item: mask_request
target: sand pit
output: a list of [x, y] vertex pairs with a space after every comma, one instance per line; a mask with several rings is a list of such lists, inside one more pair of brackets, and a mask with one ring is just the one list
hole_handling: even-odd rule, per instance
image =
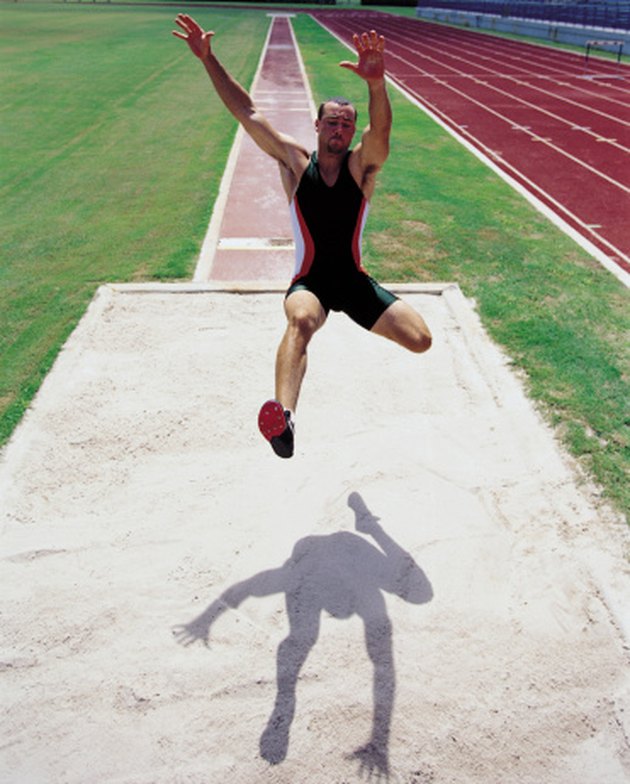
[[314, 340], [297, 420], [297, 455], [287, 462], [277, 458], [255, 430], [258, 406], [272, 393], [274, 352], [283, 328], [282, 295], [276, 292], [241, 295], [177, 286], [142, 290], [103, 288], [65, 348], [0, 463], [3, 640], [1, 653], [3, 718], [0, 781], [7, 782], [198, 784], [339, 784], [364, 780], [427, 784], [626, 784], [630, 778], [629, 532], [578, 473], [528, 402], [509, 363], [483, 333], [472, 308], [455, 286], [405, 295], [425, 316], [436, 337], [431, 353], [416, 357], [334, 315]]

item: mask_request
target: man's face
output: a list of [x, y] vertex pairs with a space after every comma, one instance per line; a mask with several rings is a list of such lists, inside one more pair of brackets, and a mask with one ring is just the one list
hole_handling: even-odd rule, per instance
[[348, 149], [356, 130], [354, 106], [348, 105], [340, 105], [334, 102], [329, 102], [324, 105], [322, 117], [315, 122], [315, 127], [319, 140], [319, 145], [330, 154], [344, 154]]

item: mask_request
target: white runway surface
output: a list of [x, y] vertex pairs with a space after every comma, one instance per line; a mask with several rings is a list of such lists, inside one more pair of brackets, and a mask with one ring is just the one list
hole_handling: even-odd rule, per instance
[[102, 289], [66, 346], [0, 461], [2, 647], [0, 653], [3, 709], [0, 782], [86, 784], [242, 783], [335, 784], [365, 780], [425, 784], [626, 784], [630, 779], [630, 598], [628, 529], [604, 506], [534, 411], [508, 361], [482, 332], [475, 311], [454, 286], [403, 294], [424, 315], [436, 338], [430, 353], [416, 357], [335, 315], [314, 339], [297, 419], [297, 453], [290, 461], [277, 458], [255, 429], [258, 407], [272, 394], [274, 353], [284, 327], [280, 292], [236, 294], [178, 286]]

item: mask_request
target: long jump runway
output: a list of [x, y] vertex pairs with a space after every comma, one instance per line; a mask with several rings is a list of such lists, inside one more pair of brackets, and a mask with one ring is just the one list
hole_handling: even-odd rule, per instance
[[423, 784], [626, 784], [630, 775], [630, 537], [626, 523], [607, 508], [534, 411], [507, 359], [490, 341], [456, 284], [399, 288], [430, 324], [436, 343], [420, 358], [369, 334], [335, 313], [314, 340], [297, 420], [297, 453], [291, 461], [277, 459], [256, 430], [256, 412], [272, 388], [275, 349], [284, 328], [281, 292], [251, 283], [231, 292], [219, 281], [166, 286], [109, 286], [101, 289], [67, 344], [0, 460], [2, 735], [0, 739], [0, 781], [12, 784], [346, 784], [368, 780]]
[[318, 21], [347, 44], [356, 28], [376, 27], [387, 39], [387, 74], [405, 91], [550, 210], [588, 242], [609, 267], [630, 272], [630, 66], [592, 57], [587, 65], [582, 55], [387, 14], [363, 12], [334, 13], [322, 11], [314, 14]]

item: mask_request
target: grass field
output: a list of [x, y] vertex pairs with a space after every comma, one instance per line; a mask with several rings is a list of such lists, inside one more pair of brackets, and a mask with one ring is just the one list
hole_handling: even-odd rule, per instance
[[[2, 114], [0, 197], [2, 204], [2, 254], [0, 272], [0, 442], [7, 439], [64, 341], [102, 281], [188, 278], [209, 217], [235, 127], [220, 107], [183, 45], [171, 36], [174, 9], [116, 8], [104, 6], [5, 4], [0, 6], [0, 56], [4, 67], [0, 91]], [[222, 42], [229, 67], [247, 84], [252, 80], [268, 22], [264, 15], [225, 11], [221, 13]]]
[[[2, 83], [2, 259], [0, 269], [0, 440], [6, 440], [98, 285], [105, 281], [190, 278], [235, 128], [212, 94], [203, 71], [170, 34], [175, 8], [19, 4], [1, 6], [0, 49], [5, 77]], [[630, 357], [628, 292], [623, 286], [403, 97], [393, 93], [395, 123], [391, 158], [381, 176], [367, 231], [367, 265], [383, 280], [454, 280], [476, 301], [486, 328], [525, 372], [530, 393], [557, 428], [567, 447], [601, 484], [607, 497], [622, 511], [630, 510]], [[238, 79], [249, 86], [268, 24], [265, 12], [197, 9], [195, 15], [203, 25], [217, 29], [216, 50]], [[363, 92], [353, 76], [335, 65], [347, 52], [305, 15], [295, 19], [295, 28], [316, 96], [343, 93], [357, 101], [362, 119], [367, 116]]]

